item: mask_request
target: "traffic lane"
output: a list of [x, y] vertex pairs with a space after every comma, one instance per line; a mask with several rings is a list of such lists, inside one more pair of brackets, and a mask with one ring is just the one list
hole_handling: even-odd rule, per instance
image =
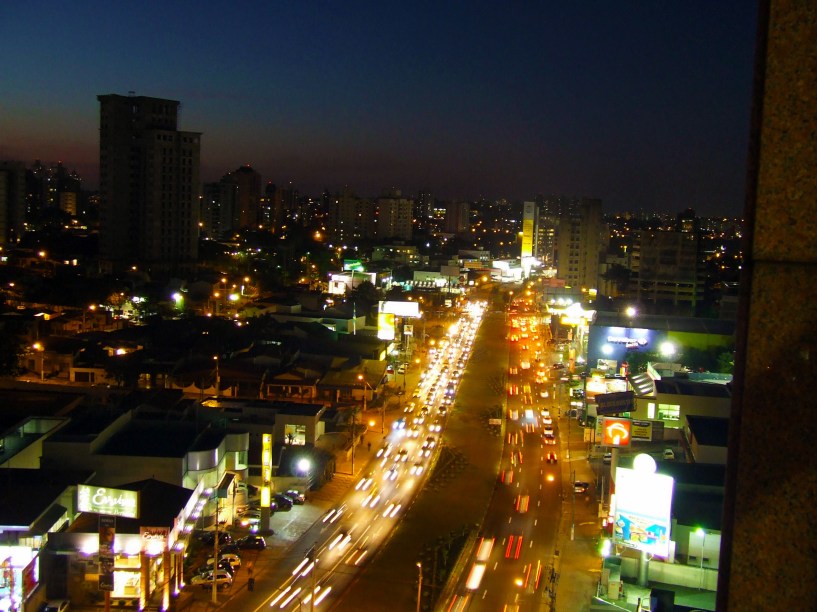
[[417, 563], [425, 547], [468, 525], [479, 524], [483, 518], [486, 505], [497, 479], [502, 441], [488, 425], [487, 419], [495, 406], [504, 402], [504, 384], [497, 385], [507, 369], [507, 347], [500, 336], [504, 322], [501, 315], [491, 314], [486, 316], [479, 330], [444, 430], [443, 443], [454, 449], [461, 458], [458, 468], [441, 468], [440, 474], [436, 474], [431, 487], [426, 486], [413, 502], [397, 528], [375, 557], [365, 564], [364, 570], [344, 594], [336, 609], [415, 609]]

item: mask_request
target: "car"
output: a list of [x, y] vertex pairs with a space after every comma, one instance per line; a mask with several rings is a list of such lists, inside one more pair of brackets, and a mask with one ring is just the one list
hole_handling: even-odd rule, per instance
[[612, 452], [608, 452], [604, 454], [603, 458], [603, 462], [606, 466], [607, 465], [611, 464], [612, 458]]
[[291, 499], [287, 496], [278, 492], [273, 495], [273, 499], [279, 511], [288, 511], [292, 509], [293, 503]]
[[[234, 576], [236, 570], [227, 559], [220, 559], [218, 563], [218, 569], [225, 570], [230, 573], [231, 576]], [[204, 565], [203, 571], [208, 572], [213, 572], [213, 567], [212, 558]]]
[[440, 420], [434, 420], [429, 426], [429, 431], [434, 432], [440, 432], [441, 430], [441, 425], [439, 421]]
[[550, 415], [546, 415], [542, 417], [543, 424], [546, 425], [552, 425], [552, 418]]
[[[407, 413], [413, 413], [413, 412], [415, 408], [415, 403], [413, 402], [408, 402], [404, 408], [404, 412]], [[419, 393], [420, 392], [416, 391], [414, 397], [419, 397]]]
[[218, 589], [229, 588], [233, 583], [233, 577], [228, 571], [222, 569], [215, 571], [215, 579], [212, 572], [207, 572], [194, 576], [191, 580], [190, 584], [194, 586], [200, 586], [203, 588], [210, 588], [215, 580], [215, 582]]
[[[214, 531], [208, 531], [203, 534], [200, 538], [201, 542], [206, 545], [214, 545], [216, 536]], [[232, 537], [229, 533], [222, 531], [218, 531], [219, 546], [231, 544], [232, 542]]]
[[549, 463], [557, 463], [558, 459], [557, 454], [554, 452], [548, 452], [546, 455], [546, 461]]
[[556, 370], [561, 370], [565, 369], [565, 365], [562, 363], [554, 363], [553, 365], [552, 363], [551, 369]]
[[253, 525], [257, 525], [261, 520], [261, 512], [257, 510], [250, 510], [243, 515], [240, 520], [240, 526], [247, 527]]
[[392, 481], [396, 480], [399, 475], [400, 467], [399, 469], [399, 464], [394, 464], [391, 468], [384, 472], [383, 477], [388, 480]]
[[395, 462], [403, 462], [407, 461], [408, 457], [408, 452], [405, 448], [401, 448], [399, 452], [395, 455], [395, 459], [394, 457]]
[[547, 437], [554, 437], [555, 435], [553, 428], [551, 425], [545, 425], [543, 431], [544, 436]]
[[424, 469], [424, 468], [423, 464], [418, 462], [413, 465], [410, 469], [410, 474], [416, 476], [421, 475]]
[[544, 444], [549, 445], [555, 445], [556, 441], [555, 436], [551, 435], [545, 435], [544, 434], [543, 439]]
[[419, 427], [417, 425], [413, 425], [408, 431], [407, 433], [408, 437], [412, 438], [416, 438], [419, 437], [420, 433]]
[[573, 484], [574, 493], [582, 494], [587, 492], [589, 490], [590, 486], [588, 482], [580, 481], [575, 481]]
[[[237, 569], [241, 567], [241, 558], [238, 554], [232, 553], [226, 553], [218, 555], [220, 562], [224, 561], [228, 563], [232, 568]], [[213, 563], [213, 557], [211, 557], [206, 561], [206, 565], [211, 566]]]
[[674, 449], [668, 448], [664, 450], [663, 455], [663, 459], [666, 460], [671, 461], [675, 459], [675, 454], [673, 450]]
[[377, 451], [376, 456], [379, 457], [388, 457], [391, 452], [392, 448], [391, 443], [386, 443]]
[[266, 542], [263, 537], [256, 535], [248, 535], [237, 540], [237, 546], [241, 549], [253, 549], [262, 550], [266, 548]]
[[42, 612], [66, 612], [70, 607], [70, 601], [62, 599], [63, 600], [52, 600], [47, 602], [42, 608]]
[[306, 499], [304, 493], [296, 489], [288, 489], [282, 493], [291, 500], [293, 504], [300, 505], [304, 504]]

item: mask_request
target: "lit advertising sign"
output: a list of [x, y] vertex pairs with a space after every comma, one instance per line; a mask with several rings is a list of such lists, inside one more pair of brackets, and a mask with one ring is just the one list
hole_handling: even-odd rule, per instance
[[386, 301], [380, 303], [379, 312], [390, 314], [401, 317], [418, 318], [421, 316], [419, 309], [419, 303], [412, 301]]
[[661, 421], [632, 421], [631, 438], [633, 440], [646, 441], [650, 442], [663, 440], [664, 423]]
[[115, 557], [114, 552], [115, 528], [115, 516], [107, 514], [103, 514], [99, 516], [99, 526], [98, 547], [99, 571], [98, 590], [112, 592], [114, 589], [114, 577]]
[[394, 314], [390, 313], [380, 312], [378, 314], [378, 322], [377, 337], [381, 340], [394, 340], [395, 336], [394, 327]]
[[602, 432], [602, 445], [609, 446], [629, 446], [631, 438], [631, 421], [628, 419], [610, 418], [608, 417], [603, 419]]
[[596, 395], [595, 398], [597, 405], [597, 415], [609, 415], [620, 414], [626, 412], [633, 412], [635, 408], [634, 400], [635, 396], [633, 391], [623, 391], [625, 392], [601, 393]]
[[169, 529], [166, 527], [140, 527], [140, 535], [142, 543], [141, 550], [150, 555], [156, 555], [166, 550], [169, 537]]
[[533, 256], [533, 250], [535, 202], [523, 202], [523, 209], [522, 237], [521, 254], [522, 258]]
[[139, 492], [78, 484], [78, 511], [130, 518], [139, 518], [138, 497]]
[[616, 487], [613, 537], [616, 543], [662, 557], [668, 557], [669, 553], [670, 516], [674, 483], [673, 478], [665, 475], [650, 473], [619, 467], [616, 473]]

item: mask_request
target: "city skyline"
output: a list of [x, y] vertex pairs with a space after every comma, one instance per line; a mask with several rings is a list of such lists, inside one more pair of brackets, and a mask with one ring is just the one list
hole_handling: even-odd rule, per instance
[[471, 4], [468, 11], [446, 6], [321, 5], [320, 9], [251, 4], [236, 13], [182, 2], [163, 8], [161, 20], [143, 7], [88, 2], [63, 14], [36, 3], [0, 7], [0, 30], [10, 51], [0, 116], [0, 159], [60, 161], [80, 172], [88, 189], [98, 186], [98, 95], [136, 93], [181, 101], [181, 130], [202, 131], [202, 180], [211, 181], [247, 163], [268, 180], [312, 194], [348, 184], [360, 195], [373, 195], [393, 186], [412, 196], [422, 189], [444, 199], [533, 199], [535, 193], [581, 195], [603, 198], [606, 211], [646, 209], [669, 213], [692, 206], [700, 215], [741, 215], [743, 206], [756, 6], [750, 3], [628, 4], [626, 13], [607, 6], [524, 6], [506, 12], [489, 3]]

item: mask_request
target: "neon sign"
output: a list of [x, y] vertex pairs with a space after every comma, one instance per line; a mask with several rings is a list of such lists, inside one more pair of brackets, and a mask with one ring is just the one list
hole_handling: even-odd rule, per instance
[[131, 518], [138, 518], [138, 492], [101, 487], [84, 485], [80, 484], [78, 488], [78, 502], [77, 507], [80, 512], [86, 512]]

